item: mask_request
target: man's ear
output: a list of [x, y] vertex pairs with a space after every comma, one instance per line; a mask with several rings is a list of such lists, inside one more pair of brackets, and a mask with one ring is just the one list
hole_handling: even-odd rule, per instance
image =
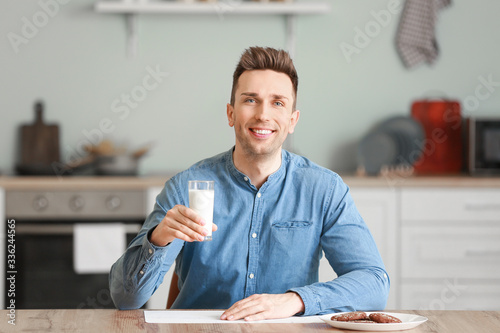
[[295, 126], [296, 126], [300, 116], [300, 111], [298, 110], [294, 110], [296, 111], [293, 111], [291, 116], [290, 123], [290, 127], [288, 133], [291, 134], [294, 132]]
[[234, 126], [234, 110], [233, 106], [229, 103], [227, 105], [227, 115], [229, 126], [232, 127]]

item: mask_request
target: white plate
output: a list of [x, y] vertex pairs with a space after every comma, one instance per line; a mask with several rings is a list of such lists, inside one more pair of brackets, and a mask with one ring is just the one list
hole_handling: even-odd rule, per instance
[[[411, 314], [399, 313], [379, 312], [377, 313], [385, 313], [392, 316], [396, 317], [402, 321], [402, 323], [369, 323], [351, 322], [333, 321], [329, 319], [334, 315], [342, 314], [340, 313], [336, 313], [322, 316], [319, 318], [331, 326], [336, 328], [353, 330], [366, 331], [391, 331], [406, 330], [411, 329], [427, 321], [429, 319], [422, 316]], [[364, 312], [368, 315], [376, 312]]]

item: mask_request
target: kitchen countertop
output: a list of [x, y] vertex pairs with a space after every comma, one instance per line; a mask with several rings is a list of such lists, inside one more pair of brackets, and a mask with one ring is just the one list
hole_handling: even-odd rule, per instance
[[[101, 189], [106, 190], [135, 189], [139, 190], [157, 186], [161, 187], [172, 175], [156, 176], [119, 177], [84, 176], [50, 177], [43, 177], [31, 176], [27, 177], [13, 176], [0, 176], [0, 188], [7, 190], [55, 190], [82, 189], [97, 190]], [[373, 177], [364, 176], [344, 175], [340, 174], [349, 187], [384, 187], [388, 188], [411, 187], [482, 187], [491, 188], [500, 187], [500, 177], [473, 177], [465, 175], [435, 176], [397, 176], [393, 175]]]
[[[130, 310], [126, 311], [114, 310], [15, 310], [15, 326], [8, 324], [10, 310], [0, 310], [0, 332], [32, 332], [34, 329], [38, 332], [136, 332], [277, 332], [302, 333], [322, 331], [329, 332], [354, 332], [349, 330], [335, 329], [325, 323], [248, 323], [178, 324], [161, 324], [145, 323], [144, 310]], [[408, 331], [414, 333], [428, 333], [432, 332], [447, 333], [476, 332], [489, 333], [497, 332], [500, 325], [500, 311], [425, 311], [387, 311], [391, 312], [410, 313], [427, 317], [428, 321]]]
[[496, 188], [500, 187], [500, 177], [473, 177], [469, 175], [438, 175], [434, 176], [422, 175], [414, 175], [408, 176], [392, 175], [372, 177], [366, 176], [355, 176], [349, 175], [342, 177], [348, 186], [353, 187], [385, 187], [389, 188], [408, 187], [487, 187]]
[[165, 182], [171, 176], [127, 177], [84, 176], [72, 176], [64, 177], [48, 176], [44, 177], [32, 176], [27, 177], [3, 176], [0, 179], [0, 187], [9, 190], [73, 190], [77, 189], [84, 190], [97, 190], [101, 189], [106, 190], [140, 190], [158, 186], [163, 186]]

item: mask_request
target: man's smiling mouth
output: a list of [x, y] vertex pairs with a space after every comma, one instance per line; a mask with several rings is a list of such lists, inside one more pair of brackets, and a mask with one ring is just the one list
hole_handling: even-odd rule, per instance
[[273, 132], [272, 130], [258, 129], [250, 129], [252, 132], [263, 135], [271, 134]]

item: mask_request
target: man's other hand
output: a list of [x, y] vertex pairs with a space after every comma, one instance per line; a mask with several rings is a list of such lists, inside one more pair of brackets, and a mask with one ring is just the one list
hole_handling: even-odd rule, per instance
[[235, 303], [221, 315], [221, 320], [234, 320], [243, 319], [246, 321], [286, 318], [294, 315], [305, 310], [304, 304], [301, 298], [297, 293], [292, 292], [288, 292], [283, 294], [255, 294], [249, 297]]

